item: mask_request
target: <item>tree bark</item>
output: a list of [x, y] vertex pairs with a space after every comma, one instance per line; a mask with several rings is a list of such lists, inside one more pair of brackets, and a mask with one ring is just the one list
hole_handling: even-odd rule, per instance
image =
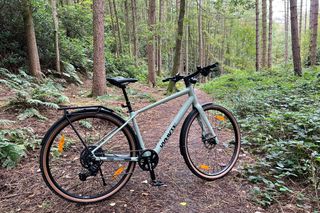
[[198, 49], [199, 47], [198, 53], [199, 51], [199, 64], [202, 68], [204, 66], [203, 49], [203, 42], [202, 25], [202, 0], [199, 0], [198, 5], [198, 33], [199, 45]]
[[136, 8], [136, 0], [131, 0], [132, 19], [132, 26], [133, 42], [133, 53], [135, 61], [136, 66], [137, 65], [138, 53], [138, 41], [136, 27], [136, 21], [137, 23], [136, 19], [137, 15]]
[[305, 20], [304, 29], [304, 33], [308, 32], [307, 31], [307, 24], [308, 10], [308, 0], [306, 0], [305, 13]]
[[115, 23], [114, 18], [113, 4], [111, 0], [108, 0], [110, 13], [110, 16], [112, 28], [112, 32], [115, 40], [116, 56], [118, 57], [120, 54], [118, 39], [117, 35], [116, 31], [117, 32]]
[[116, 24], [117, 33], [119, 44], [119, 52], [121, 55], [122, 51], [122, 44], [121, 31], [119, 23], [118, 12], [117, 13], [117, 8], [115, 0], [113, 0], [114, 14], [115, 14]]
[[147, 48], [148, 62], [148, 83], [152, 85], [154, 87], [156, 84], [155, 67], [155, 63], [154, 44], [154, 35], [155, 15], [155, 10], [156, 4], [155, 0], [149, 0], [148, 22], [150, 34], [151, 35], [148, 40]]
[[259, 71], [260, 69], [260, 42], [259, 21], [259, 0], [256, 0], [256, 71]]
[[105, 68], [104, 45], [104, 0], [94, 0], [93, 3], [93, 43], [94, 47], [93, 66], [93, 76], [92, 95], [95, 96], [100, 96], [104, 94], [106, 89], [106, 77]]
[[[187, 25], [185, 31], [186, 29], [185, 42], [185, 67], [186, 73], [188, 76], [189, 72], [189, 34], [190, 28], [189, 30], [189, 25]], [[188, 7], [188, 2], [186, 2], [185, 5], [185, 15], [187, 18], [188, 20], [188, 12], [189, 14]]]
[[[177, 74], [178, 72], [180, 62], [182, 42], [184, 26], [185, 5], [185, 0], [180, 0], [180, 9], [178, 21], [178, 30], [176, 40], [176, 49], [174, 59], [174, 63], [171, 75], [173, 76]], [[172, 93], [175, 89], [175, 83], [171, 81], [170, 82], [167, 89], [168, 93]]]
[[271, 69], [272, 67], [272, 34], [273, 34], [272, 32], [273, 28], [272, 30], [273, 22], [273, 14], [272, 1], [274, 0], [269, 0], [269, 30], [268, 47], [268, 68]]
[[126, 0], [124, 1], [125, 13], [125, 19], [126, 31], [129, 47], [129, 54], [132, 58], [132, 52], [131, 43], [132, 45], [131, 40], [132, 40], [131, 37], [131, 23], [129, 17], [129, 9], [128, 0]]
[[56, 61], [56, 68], [57, 72], [58, 72], [62, 74], [61, 66], [60, 65], [60, 58], [59, 41], [59, 26], [57, 9], [57, 5], [56, 0], [50, 0], [51, 7], [52, 9], [52, 13], [54, 28], [54, 35], [55, 45]]
[[299, 38], [300, 44], [301, 46], [301, 42], [302, 36], [301, 36], [302, 34], [302, 30], [303, 16], [303, 0], [301, 0], [300, 5], [300, 11], [299, 26]]
[[288, 62], [288, 48], [289, 44], [288, 46], [289, 28], [289, 9], [288, 11], [289, 5], [289, 0], [285, 0], [284, 2], [285, 10], [285, 63], [287, 66]]
[[[161, 54], [162, 48], [162, 39], [160, 34], [158, 34], [157, 39], [157, 46], [158, 44], [157, 52], [157, 65], [158, 63], [157, 70], [157, 75], [159, 76], [161, 74], [162, 64], [162, 58]], [[161, 26], [163, 19], [163, 12], [164, 0], [159, 0], [159, 23]]]
[[294, 67], [294, 71], [295, 75], [301, 76], [302, 74], [301, 61], [300, 52], [299, 33], [298, 23], [297, 6], [297, 0], [290, 0], [290, 5], [291, 23], [291, 27], [292, 47], [292, 52]]
[[36, 77], [39, 81], [42, 77], [42, 76], [39, 57], [36, 40], [34, 25], [33, 21], [31, 5], [31, 1], [29, 0], [24, 0], [22, 1], [23, 11], [23, 18], [24, 22], [26, 39], [27, 43], [27, 47], [29, 64], [29, 70], [32, 76]]
[[319, 3], [318, 0], [311, 0], [312, 20], [309, 22], [311, 23], [310, 28], [311, 33], [310, 42], [310, 58], [311, 66], [315, 66], [317, 63], [317, 42], [318, 24]]
[[265, 68], [267, 64], [267, 11], [266, 0], [262, 0], [262, 68]]

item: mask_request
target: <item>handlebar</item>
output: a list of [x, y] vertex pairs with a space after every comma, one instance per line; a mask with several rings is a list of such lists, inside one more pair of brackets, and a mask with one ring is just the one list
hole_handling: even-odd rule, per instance
[[219, 67], [219, 63], [214, 63], [214, 64], [204, 67], [197, 67], [197, 71], [196, 72], [191, 74], [187, 76], [181, 76], [179, 73], [173, 77], [170, 77], [162, 80], [163, 82], [172, 81], [176, 83], [177, 82], [183, 79], [185, 80], [186, 85], [188, 85], [189, 84], [191, 79], [196, 76], [200, 74], [202, 74], [204, 76], [208, 76], [211, 71], [212, 73], [212, 69], [217, 68]]
[[185, 76], [181, 76], [179, 73], [173, 77], [170, 77], [162, 80], [162, 82], [166, 82], [172, 80], [170, 81], [177, 82], [183, 79], [184, 77]]

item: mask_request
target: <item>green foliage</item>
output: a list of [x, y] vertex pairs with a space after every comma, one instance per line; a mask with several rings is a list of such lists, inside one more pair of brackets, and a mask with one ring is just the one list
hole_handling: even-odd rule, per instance
[[84, 84], [83, 83], [77, 73], [75, 67], [71, 64], [70, 64], [63, 62], [63, 69], [64, 73], [63, 74], [64, 78], [65, 78], [70, 82], [74, 82], [78, 85]]
[[20, 161], [22, 157], [26, 155], [26, 151], [29, 149], [34, 149], [39, 142], [35, 137], [33, 130], [30, 128], [24, 128], [20, 129], [10, 130], [3, 129], [5, 130], [0, 130], [0, 161], [2, 165], [2, 167], [12, 168], [13, 167]]
[[143, 80], [145, 80], [147, 73], [147, 68], [145, 63], [142, 63], [138, 66], [136, 66], [134, 61], [131, 57], [127, 55], [123, 55], [123, 56], [117, 58], [113, 57], [111, 53], [106, 53], [106, 64], [107, 74], [110, 76], [118, 76], [136, 78]]
[[10, 105], [15, 107], [30, 108], [35, 108], [39, 109], [44, 108], [52, 108], [56, 109], [59, 108], [58, 104], [62, 103], [69, 102], [69, 98], [61, 94], [61, 89], [57, 84], [50, 80], [49, 80], [44, 83], [38, 85], [34, 85], [36, 86], [32, 88], [21, 88], [21, 90], [16, 90], [16, 94], [14, 98], [10, 101]]
[[0, 126], [6, 127], [11, 125], [15, 123], [15, 121], [5, 119], [1, 119], [0, 122]]
[[46, 120], [47, 118], [41, 115], [39, 111], [33, 108], [29, 108], [27, 109], [22, 113], [17, 116], [18, 120], [24, 120], [28, 118], [35, 117], [42, 120]]
[[309, 70], [305, 72], [302, 78], [292, 76], [281, 70], [258, 73], [254, 73], [237, 71], [231, 74], [226, 75], [212, 81], [203, 86], [204, 90], [211, 93], [221, 101], [230, 107], [237, 116], [242, 129], [245, 133], [243, 140], [246, 149], [259, 156], [256, 162], [245, 167], [246, 175], [251, 182], [258, 183], [260, 187], [254, 189], [253, 195], [253, 199], [264, 206], [270, 205], [282, 194], [291, 193], [290, 184], [290, 180], [302, 184], [315, 185], [315, 190], [319, 190], [320, 174], [320, 164], [319, 160], [320, 152], [320, 111], [318, 107], [320, 104], [320, 85], [319, 70]]
[[85, 71], [86, 72], [92, 69], [93, 64], [91, 55], [93, 54], [92, 44], [92, 40], [93, 39], [84, 37], [80, 39], [81, 38], [70, 38], [63, 34], [62, 34], [60, 38], [61, 58], [61, 60], [65, 62], [65, 63], [72, 64], [73, 66], [81, 71]]
[[7, 69], [0, 68], [0, 74], [3, 78], [0, 82], [2, 84], [4, 84], [15, 92], [15, 96], [11, 99], [9, 105], [16, 108], [25, 109], [29, 109], [20, 114], [19, 119], [23, 120], [29, 117], [36, 117], [40, 119], [45, 119], [36, 109], [51, 108], [59, 108], [58, 104], [63, 103], [69, 102], [69, 98], [62, 94], [62, 87], [58, 84], [49, 79], [48, 79], [41, 83], [36, 83], [35, 79], [34, 79], [23, 71], [21, 69], [17, 75], [10, 73]]

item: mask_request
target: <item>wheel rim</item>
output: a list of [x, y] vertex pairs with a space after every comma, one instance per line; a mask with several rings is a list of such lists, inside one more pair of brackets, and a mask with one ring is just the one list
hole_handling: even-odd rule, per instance
[[216, 178], [221, 177], [231, 170], [237, 158], [240, 146], [239, 145], [239, 132], [235, 123], [230, 115], [219, 109], [208, 108], [210, 109], [205, 110], [206, 115], [216, 134], [219, 142], [216, 145], [212, 136], [208, 132], [208, 130], [204, 131], [200, 122], [199, 115], [197, 112], [192, 118], [189, 126], [186, 141], [186, 148], [187, 156], [193, 169], [200, 175], [210, 178], [212, 177]]
[[[89, 171], [88, 167], [92, 162], [88, 161], [87, 156], [83, 157], [84, 153], [86, 149], [77, 136], [68, 122], [64, 122], [52, 135], [47, 144], [45, 164], [44, 174], [51, 188], [60, 195], [67, 199], [74, 201], [89, 200], [92, 202], [100, 200], [110, 196], [116, 192], [127, 182], [133, 171], [135, 163], [131, 162], [119, 162], [115, 161], [109, 162], [95, 163], [100, 166], [106, 184], [104, 187], [99, 168], [95, 171], [96, 175], [89, 176], [85, 181], [81, 180], [79, 175]], [[87, 147], [91, 147], [95, 145], [94, 143], [100, 139], [106, 134], [115, 128], [121, 126], [116, 121], [101, 115], [93, 114], [85, 117], [81, 116], [71, 119], [72, 124], [82, 137]], [[134, 147], [132, 140], [128, 135], [124, 129], [118, 133], [105, 145], [101, 147], [98, 151], [110, 154], [110, 153], [134, 156], [134, 153], [130, 152]], [[87, 160], [86, 166], [83, 166], [85, 159]]]

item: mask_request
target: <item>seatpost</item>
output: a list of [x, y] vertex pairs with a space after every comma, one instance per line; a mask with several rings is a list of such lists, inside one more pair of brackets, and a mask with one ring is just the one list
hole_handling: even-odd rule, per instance
[[129, 112], [130, 113], [133, 111], [131, 105], [130, 101], [129, 101], [125, 88], [126, 90], [126, 86], [124, 86], [120, 88], [122, 89], [125, 99], [126, 103], [126, 105], [124, 106], [123, 104], [123, 108], [124, 107], [127, 107]]

